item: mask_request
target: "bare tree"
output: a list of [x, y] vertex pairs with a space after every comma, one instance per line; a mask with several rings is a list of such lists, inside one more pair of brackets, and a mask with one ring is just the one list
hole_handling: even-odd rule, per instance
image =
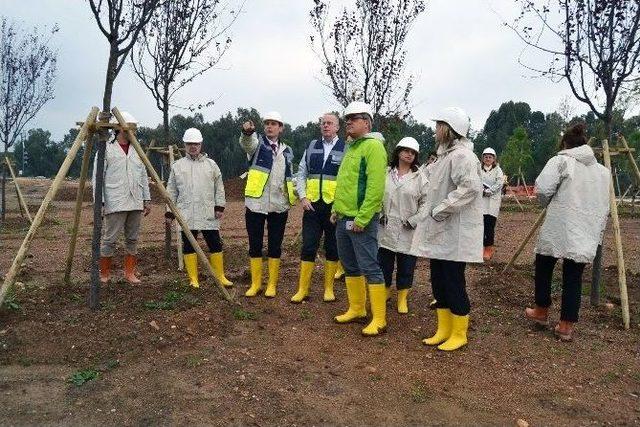
[[[157, 107], [163, 114], [163, 143], [170, 146], [169, 107], [177, 107], [173, 102], [175, 94], [185, 86], [212, 68], [219, 62], [230, 46], [232, 40], [228, 35], [228, 30], [235, 21], [244, 3], [240, 3], [239, 10], [230, 9], [230, 3], [222, 3], [218, 0], [175, 0], [166, 2], [155, 11], [148, 25], [143, 28], [135, 47], [131, 52], [131, 60], [134, 71], [151, 93], [156, 102]], [[165, 223], [165, 258], [169, 259], [171, 255], [171, 226]], [[213, 100], [195, 107], [191, 105], [190, 109], [211, 105]]]
[[[54, 97], [54, 86], [56, 71], [57, 52], [49, 46], [52, 35], [58, 31], [57, 25], [49, 30], [42, 32], [35, 28], [30, 32], [24, 31], [14, 23], [2, 18], [0, 22], [0, 141], [3, 145], [3, 157], [7, 157], [7, 151], [15, 142], [20, 135], [27, 123], [31, 121], [45, 104]], [[4, 222], [6, 203], [5, 195], [6, 179], [6, 172], [3, 167], [2, 180], [1, 215]]]
[[364, 101], [371, 104], [376, 116], [392, 116], [406, 117], [409, 113], [409, 97], [413, 87], [412, 76], [406, 77], [404, 73], [406, 56], [406, 51], [403, 46], [415, 20], [425, 9], [425, 2], [421, 0], [357, 0], [353, 9], [344, 8], [336, 17], [330, 16], [330, 1], [314, 0], [314, 6], [310, 12], [311, 22], [314, 33], [311, 37], [312, 46], [320, 58], [328, 79], [325, 83], [339, 103], [345, 106], [355, 97], [360, 97]]
[[607, 137], [611, 140], [613, 113], [619, 98], [633, 90], [640, 78], [640, 1], [608, 0], [551, 0], [545, 1], [517, 0], [521, 8], [520, 16], [513, 23], [505, 23], [530, 47], [549, 56], [550, 65], [544, 69], [524, 65], [529, 68], [553, 79], [566, 79], [575, 98], [587, 105], [596, 116], [604, 122]]
[[[109, 45], [109, 50], [102, 111], [99, 119], [104, 122], [108, 122], [110, 117], [111, 101], [114, 81], [122, 68], [142, 28], [148, 23], [154, 11], [162, 0], [87, 0], [100, 30], [107, 40]], [[105, 150], [108, 137], [107, 131], [102, 131], [98, 137], [96, 172], [96, 182], [94, 182], [94, 222], [92, 242], [92, 257], [91, 288], [89, 304], [92, 309], [97, 309], [99, 304], [99, 277], [98, 262], [100, 255], [100, 245], [102, 225], [102, 194]]]
[[[244, 5], [243, 0], [236, 9], [230, 9], [230, 3], [223, 4], [218, 0], [175, 0], [166, 2], [155, 11], [148, 25], [143, 28], [135, 48], [131, 52], [131, 61], [135, 72], [154, 97], [157, 108], [163, 113], [163, 128], [165, 144], [169, 144], [170, 137], [169, 124], [169, 107], [178, 107], [172, 103], [176, 93], [185, 86], [215, 66], [227, 51], [231, 43], [228, 31]], [[187, 106], [191, 109], [207, 106], [214, 102], [210, 101], [203, 104]]]

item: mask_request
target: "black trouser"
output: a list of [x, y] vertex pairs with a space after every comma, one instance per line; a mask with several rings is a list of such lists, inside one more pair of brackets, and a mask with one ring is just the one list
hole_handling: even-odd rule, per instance
[[[200, 231], [201, 231], [210, 252], [213, 253], [222, 252], [222, 244], [219, 232], [218, 230], [190, 230], [196, 240]], [[183, 254], [191, 254], [195, 253], [195, 250], [187, 238], [184, 232], [181, 232], [182, 238], [183, 250]]]
[[392, 251], [381, 246], [378, 250], [378, 261], [382, 270], [386, 287], [392, 287], [392, 278], [395, 264], [397, 264], [396, 279], [396, 287], [398, 290], [411, 288], [413, 281], [415, 268], [417, 260], [415, 256]]
[[[563, 259], [562, 277], [561, 320], [572, 322], [577, 322], [578, 318], [581, 299], [582, 275], [586, 264], [573, 261], [567, 258]], [[537, 306], [546, 308], [551, 306], [551, 289], [553, 273], [554, 268], [558, 259], [550, 256], [536, 254], [535, 265], [535, 302]]]
[[484, 229], [483, 246], [485, 247], [494, 245], [495, 227], [497, 218], [491, 215], [487, 215], [483, 215], [484, 223]]
[[326, 260], [331, 261], [338, 261], [338, 257], [335, 232], [336, 228], [335, 224], [332, 224], [330, 220], [332, 204], [326, 204], [323, 200], [311, 203], [314, 210], [304, 211], [303, 218], [301, 260], [311, 262], [315, 261], [321, 238], [324, 232], [324, 247]]
[[430, 259], [430, 265], [431, 279], [433, 295], [437, 302], [435, 308], [449, 308], [454, 315], [463, 316], [469, 314], [470, 310], [470, 302], [466, 290], [465, 271], [466, 263], [446, 260]]
[[265, 220], [267, 224], [268, 242], [268, 258], [281, 258], [281, 248], [288, 216], [288, 211], [280, 213], [271, 212], [267, 214], [262, 214], [253, 212], [247, 208], [245, 212], [245, 219], [249, 240], [249, 256], [252, 258], [262, 257], [263, 243]]

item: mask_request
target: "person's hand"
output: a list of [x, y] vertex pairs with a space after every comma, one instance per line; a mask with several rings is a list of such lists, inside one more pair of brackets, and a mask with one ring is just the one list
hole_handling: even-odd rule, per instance
[[415, 228], [415, 227], [411, 225], [411, 223], [407, 220], [406, 220], [402, 222], [402, 224], [403, 228], [409, 230], [414, 230]]
[[310, 201], [305, 197], [300, 200], [300, 203], [302, 207], [305, 211], [315, 211]]
[[337, 221], [337, 214], [334, 212], [332, 212], [329, 219], [331, 223], [335, 225]]
[[151, 208], [150, 203], [149, 201], [144, 201], [143, 206], [143, 216], [147, 217], [146, 216], [151, 212]]
[[483, 196], [488, 197], [489, 197], [493, 195], [493, 192], [491, 190], [487, 189], [486, 189], [484, 190], [483, 191]]
[[361, 227], [357, 225], [354, 223], [351, 231], [355, 233], [362, 233], [364, 231], [364, 227]]
[[245, 121], [242, 126], [242, 130], [243, 134], [248, 135], [250, 135], [254, 133], [255, 131], [255, 124], [250, 120], [246, 121]]
[[222, 219], [223, 215], [223, 212], [221, 211], [216, 211], [215, 214], [215, 218], [218, 220]]
[[171, 218], [165, 217], [165, 225], [167, 226], [171, 226], [173, 221], [173, 219]]

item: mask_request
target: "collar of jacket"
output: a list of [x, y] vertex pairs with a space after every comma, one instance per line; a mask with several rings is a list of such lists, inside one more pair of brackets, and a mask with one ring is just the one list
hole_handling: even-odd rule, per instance
[[459, 139], [454, 140], [447, 148], [443, 148], [442, 146], [438, 146], [437, 153], [439, 157], [442, 155], [446, 155], [455, 150], [461, 148], [467, 148], [473, 150], [473, 143], [469, 140], [464, 137]]
[[191, 155], [187, 154], [186, 156], [189, 160], [194, 161], [202, 161], [208, 157], [209, 156], [205, 153], [203, 153], [201, 152], [198, 156], [197, 158], [193, 158]]

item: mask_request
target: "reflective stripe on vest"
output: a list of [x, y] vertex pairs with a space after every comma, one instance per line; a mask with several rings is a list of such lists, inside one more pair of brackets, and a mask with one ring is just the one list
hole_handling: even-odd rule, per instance
[[336, 186], [336, 178], [340, 164], [344, 155], [345, 143], [340, 138], [334, 146], [325, 163], [324, 158], [324, 148], [322, 140], [315, 140], [310, 143], [306, 152], [306, 160], [308, 173], [306, 183], [306, 196], [312, 202], [317, 202], [321, 196], [323, 201], [328, 204], [334, 201]]
[[[250, 197], [257, 198], [261, 197], [268, 181], [273, 164], [273, 151], [266, 137], [262, 136], [261, 140], [252, 158], [247, 177], [245, 189], [245, 196]], [[293, 153], [290, 147], [286, 147], [283, 152], [285, 159], [285, 174], [287, 193], [289, 202], [292, 206], [296, 200], [292, 178]]]

